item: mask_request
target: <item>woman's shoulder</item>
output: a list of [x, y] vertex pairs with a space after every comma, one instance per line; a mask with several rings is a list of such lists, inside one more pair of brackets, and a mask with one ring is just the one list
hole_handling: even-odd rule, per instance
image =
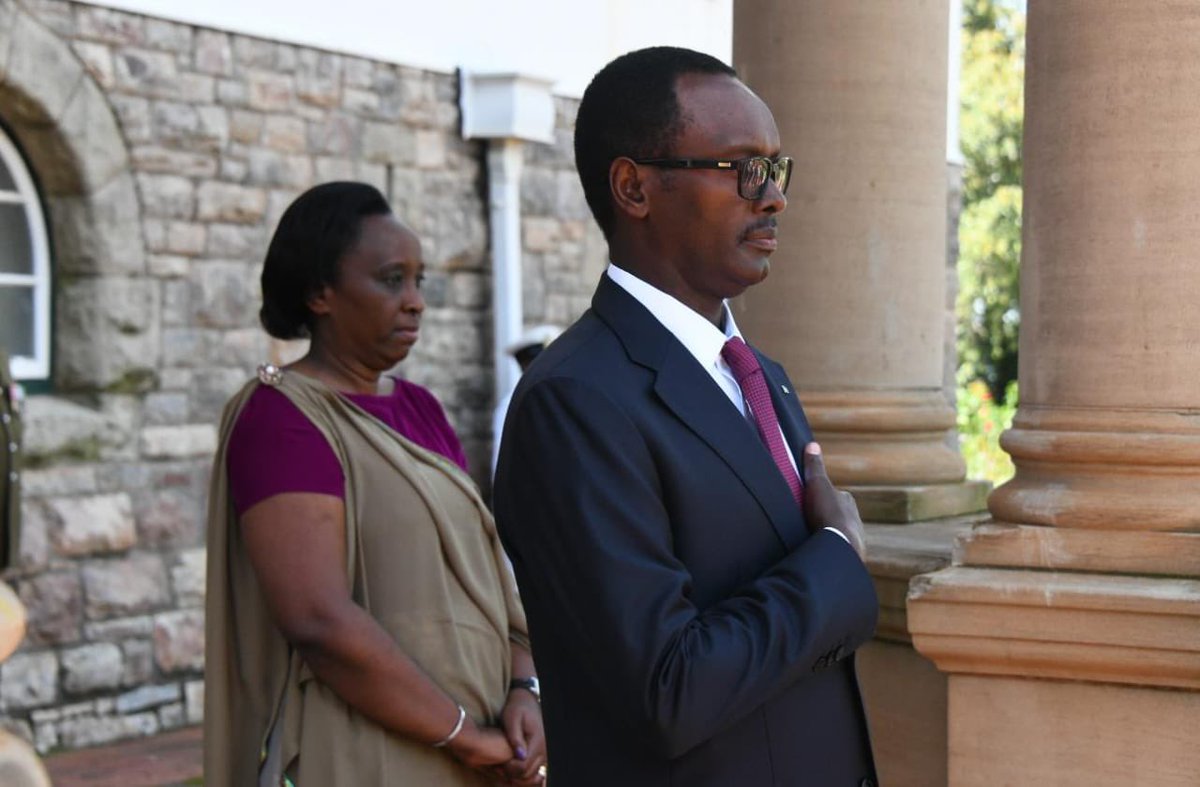
[[238, 415], [229, 438], [232, 446], [263, 440], [272, 441], [282, 434], [311, 433], [319, 436], [319, 431], [287, 396], [273, 386], [259, 385], [250, 395]]

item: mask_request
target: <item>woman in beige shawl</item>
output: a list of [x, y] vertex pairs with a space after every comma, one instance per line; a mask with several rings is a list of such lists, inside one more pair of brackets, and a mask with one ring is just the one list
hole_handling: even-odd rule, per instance
[[405, 358], [420, 332], [422, 263], [417, 237], [393, 216], [382, 194], [365, 184], [331, 182], [304, 193], [285, 211], [268, 250], [263, 275], [262, 324], [277, 339], [311, 338], [308, 355], [285, 369], [267, 366], [231, 400], [224, 413], [209, 500], [205, 745], [205, 784], [330, 786], [538, 784], [544, 777], [545, 748], [536, 679], [521, 609], [490, 517], [464, 467], [466, 459], [435, 398], [421, 387], [383, 374]]

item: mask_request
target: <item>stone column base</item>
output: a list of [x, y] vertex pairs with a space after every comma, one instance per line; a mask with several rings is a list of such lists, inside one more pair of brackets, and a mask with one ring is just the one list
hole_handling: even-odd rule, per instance
[[854, 496], [863, 520], [867, 522], [893, 524], [906, 523], [966, 515], [985, 511], [991, 484], [986, 481], [963, 481], [951, 483], [903, 486], [847, 486], [843, 488]]
[[856, 656], [856, 665], [871, 728], [874, 752], [881, 783], [894, 787], [923, 787], [946, 784], [947, 742], [947, 678], [927, 659], [913, 649], [907, 628], [906, 599], [911, 578], [948, 566], [956, 538], [965, 533], [979, 517], [962, 518], [902, 525], [866, 525], [867, 561], [880, 601], [880, 620], [875, 640], [862, 648]]
[[948, 674], [949, 785], [1041, 784], [1070, 785], [1193, 784], [1200, 769], [1200, 747], [1196, 746], [1195, 720], [1200, 717], [1200, 580], [969, 567], [958, 566], [913, 579], [909, 597], [907, 622], [916, 649]]

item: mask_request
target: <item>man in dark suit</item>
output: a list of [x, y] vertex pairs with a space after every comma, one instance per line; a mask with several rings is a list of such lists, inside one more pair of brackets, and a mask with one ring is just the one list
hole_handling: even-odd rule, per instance
[[744, 345], [725, 301], [765, 279], [791, 169], [769, 108], [720, 61], [689, 50], [653, 47], [620, 57], [597, 74], [582, 98], [576, 126], [576, 160], [588, 202], [608, 240], [611, 263], [586, 314], [538, 357], [519, 385], [506, 423], [495, 487], [496, 514], [527, 611], [543, 695], [550, 777], [553, 787], [669, 785], [737, 787], [763, 785], [870, 785], [876, 777], [851, 653], [873, 634], [877, 600], [862, 560], [863, 531], [853, 500], [830, 484], [792, 384], [781, 367]]

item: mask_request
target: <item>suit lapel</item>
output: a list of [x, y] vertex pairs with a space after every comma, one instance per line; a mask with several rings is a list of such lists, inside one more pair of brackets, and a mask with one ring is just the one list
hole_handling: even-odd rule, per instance
[[593, 310], [618, 336], [632, 360], [655, 371], [655, 391], [663, 404], [685, 425], [721, 456], [732, 472], [759, 503], [784, 546], [791, 550], [806, 537], [802, 513], [798, 514], [791, 493], [758, 435], [687, 349], [636, 300], [604, 275], [593, 302]]

